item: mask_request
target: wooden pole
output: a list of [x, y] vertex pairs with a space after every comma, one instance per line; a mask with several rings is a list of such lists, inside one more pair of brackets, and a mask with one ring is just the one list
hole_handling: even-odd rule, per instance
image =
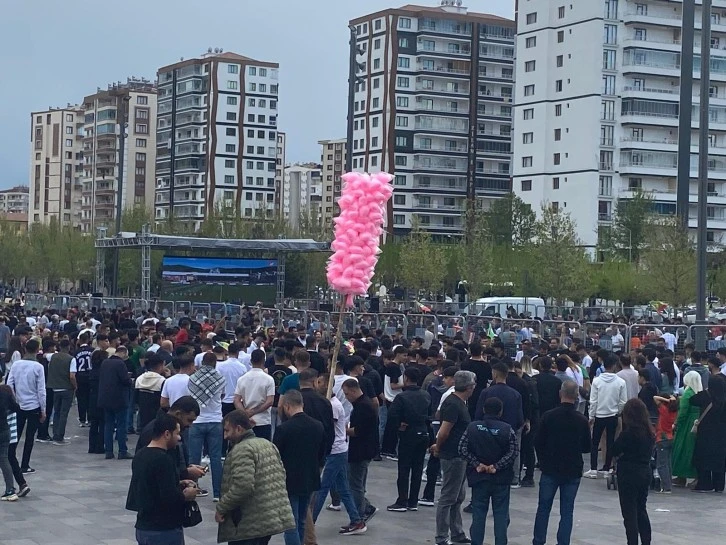
[[344, 316], [346, 308], [346, 296], [342, 294], [342, 298], [339, 311], [339, 319], [336, 332], [334, 348], [333, 352], [327, 391], [327, 398], [331, 398], [334, 383], [337, 365], [337, 360], [339, 355], [342, 342], [342, 331], [344, 320]]

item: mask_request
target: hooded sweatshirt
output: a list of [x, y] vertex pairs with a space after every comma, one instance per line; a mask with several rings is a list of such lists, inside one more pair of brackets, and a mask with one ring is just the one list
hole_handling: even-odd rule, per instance
[[604, 372], [593, 380], [590, 395], [590, 405], [589, 414], [591, 419], [596, 418], [606, 418], [619, 415], [622, 411], [628, 399], [627, 392], [626, 382], [615, 374], [608, 372]]
[[136, 379], [135, 388], [138, 390], [145, 390], [153, 392], [161, 392], [165, 378], [156, 372], [148, 371], [141, 375]]

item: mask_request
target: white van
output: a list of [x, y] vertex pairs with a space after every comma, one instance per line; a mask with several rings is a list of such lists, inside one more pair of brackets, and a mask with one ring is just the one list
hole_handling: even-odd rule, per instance
[[542, 298], [532, 297], [489, 297], [485, 298], [477, 299], [474, 305], [470, 305], [469, 314], [475, 314], [481, 316], [492, 316], [496, 314], [506, 318], [509, 307], [514, 309], [518, 315], [523, 313], [529, 317], [534, 318], [545, 318], [545, 302]]

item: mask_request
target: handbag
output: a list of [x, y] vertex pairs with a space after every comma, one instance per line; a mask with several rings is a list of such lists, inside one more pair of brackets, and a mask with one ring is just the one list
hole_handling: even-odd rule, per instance
[[202, 522], [202, 516], [198, 505], [196, 501], [187, 501], [184, 506], [183, 527], [188, 528], [196, 526]]
[[695, 420], [691, 429], [691, 433], [693, 434], [697, 434], [699, 425], [700, 423], [703, 419], [708, 413], [712, 407], [714, 403], [710, 403], [706, 408], [700, 418]]

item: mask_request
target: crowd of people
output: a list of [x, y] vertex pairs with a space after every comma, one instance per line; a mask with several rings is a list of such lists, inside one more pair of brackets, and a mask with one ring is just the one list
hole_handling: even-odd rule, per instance
[[[340, 530], [341, 535], [364, 534], [379, 509], [366, 497], [370, 463], [386, 458], [397, 462], [397, 480], [387, 512], [400, 513], [430, 507], [435, 513], [435, 544], [482, 544], [490, 504], [494, 521], [494, 544], [506, 545], [512, 489], [535, 486], [535, 469], [539, 469], [539, 498], [533, 531], [533, 545], [544, 545], [554, 497], [560, 491], [558, 545], [570, 544], [574, 509], [581, 478], [603, 478], [617, 487], [628, 545], [652, 543], [647, 507], [648, 492], [670, 494], [677, 485], [698, 492], [723, 493], [726, 470], [726, 348], [703, 354], [688, 344], [676, 352], [667, 331], [625, 351], [625, 344], [611, 342], [610, 349], [576, 342], [577, 335], [561, 329], [546, 340], [533, 335], [512, 336], [505, 324], [474, 333], [406, 338], [401, 331], [391, 333], [362, 327], [345, 341], [334, 361], [333, 342], [321, 330], [296, 324], [269, 330], [251, 314], [233, 331], [226, 331], [224, 321], [198, 323], [187, 315], [171, 323], [150, 311], [136, 314], [129, 309], [28, 310], [16, 305], [0, 312], [0, 359], [4, 381], [0, 391], [0, 431], [0, 464], [5, 482], [4, 501], [15, 501], [29, 495], [34, 443], [68, 446], [66, 430], [75, 399], [79, 426], [88, 428], [88, 453], [131, 462], [132, 475], [126, 507], [137, 513], [136, 538], [140, 545], [183, 543], [183, 528], [200, 522], [196, 499], [211, 494], [200, 482], [210, 472], [219, 543], [265, 545], [273, 535], [283, 534], [286, 545], [316, 544], [315, 525], [323, 510], [346, 511], [349, 520]], [[472, 514], [471, 528], [464, 528], [462, 511]], [[25, 435], [20, 462], [16, 450]]]

